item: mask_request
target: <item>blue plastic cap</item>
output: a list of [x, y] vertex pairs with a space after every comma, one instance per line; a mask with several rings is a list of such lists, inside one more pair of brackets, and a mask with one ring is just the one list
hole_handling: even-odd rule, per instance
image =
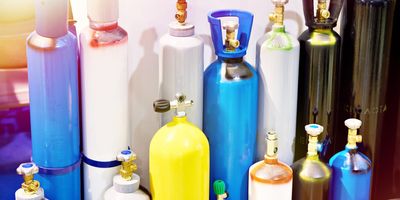
[[129, 150], [125, 150], [120, 152], [122, 153], [120, 154], [127, 155], [131, 154], [131, 151]]
[[[253, 20], [253, 14], [249, 12], [245, 11], [237, 10], [220, 10], [209, 13], [208, 18], [209, 24], [210, 22], [211, 33], [216, 55], [223, 58], [237, 58], [245, 56], [247, 49], [250, 37]], [[240, 42], [240, 46], [234, 51], [226, 51], [225, 49], [221, 27], [221, 17], [237, 17], [239, 21], [239, 26], [237, 36], [237, 38]]]
[[29, 168], [33, 167], [33, 164], [31, 163], [26, 163], [21, 166], [24, 168]]

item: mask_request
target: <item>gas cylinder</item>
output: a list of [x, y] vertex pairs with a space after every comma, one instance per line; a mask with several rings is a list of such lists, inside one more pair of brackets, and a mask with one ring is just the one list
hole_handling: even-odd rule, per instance
[[297, 95], [298, 83], [299, 53], [299, 42], [290, 34], [285, 31], [285, 27], [283, 22], [284, 18], [284, 5], [288, 3], [288, 0], [271, 0], [275, 7], [275, 11], [270, 16], [270, 21], [274, 22], [272, 30], [259, 39], [257, 43], [256, 66], [257, 70], [260, 75], [259, 96], [258, 136], [257, 142], [258, 154], [257, 159], [264, 159], [265, 147], [264, 139], [266, 131], [276, 131], [279, 135], [279, 140], [278, 145], [280, 152], [278, 156], [281, 161], [290, 165], [293, 163], [294, 153], [294, 144], [296, 129]]
[[357, 150], [357, 143], [362, 142], [362, 136], [357, 134], [357, 130], [361, 127], [362, 121], [353, 118], [345, 120], [345, 124], [348, 128], [348, 142], [344, 150], [336, 154], [330, 159], [329, 164], [332, 169], [332, 187], [330, 187], [330, 200], [366, 200], [370, 199], [371, 168], [372, 164], [369, 158], [365, 155]]
[[79, 199], [81, 194], [80, 189], [80, 140], [79, 117], [78, 82], [78, 54], [77, 41], [75, 36], [67, 30], [67, 18], [68, 0], [35, 0], [36, 22], [36, 31], [31, 33], [27, 40], [27, 54], [29, 89], [30, 105], [30, 113], [32, 144], [32, 159], [40, 170], [36, 177], [46, 192], [47, 198], [60, 200], [67, 199]]
[[340, 45], [341, 38], [333, 29], [336, 25], [340, 10], [342, 6], [343, 0], [330, 0], [328, 5], [327, 0], [318, 0], [316, 12], [314, 9], [314, 0], [303, 0], [303, 4], [305, 19], [308, 29], [299, 36], [300, 48], [299, 74], [298, 87], [297, 122], [295, 148], [295, 160], [300, 159], [307, 151], [307, 139], [304, 133], [303, 125], [313, 123], [321, 124], [324, 128], [324, 132], [320, 137], [325, 138], [323, 150], [320, 155], [326, 163], [337, 150], [333, 149], [334, 145], [326, 145], [337, 141], [333, 131], [335, 110], [335, 102], [337, 95], [337, 90], [340, 79], [337, 76], [340, 68]]
[[18, 166], [17, 170], [16, 170], [18, 174], [23, 176], [24, 181], [21, 185], [21, 188], [16, 191], [15, 194], [15, 200], [45, 200], [43, 188], [40, 187], [40, 183], [36, 180], [34, 180], [34, 174], [36, 174], [39, 172], [39, 168], [33, 163], [23, 163]]
[[175, 114], [172, 120], [156, 132], [150, 144], [149, 158], [150, 186], [153, 200], [207, 200], [209, 196], [209, 145], [206, 137], [200, 129], [187, 120], [185, 109], [193, 105], [193, 101], [189, 100], [181, 93], [176, 93], [176, 100], [170, 101], [161, 99], [154, 102], [153, 106], [156, 112], [164, 113], [174, 108]]
[[318, 137], [323, 131], [323, 127], [317, 124], [310, 124], [305, 127], [309, 139], [307, 156], [297, 161], [292, 165], [293, 173], [293, 187], [292, 198], [295, 200], [325, 200], [329, 198], [329, 191], [331, 179], [331, 171], [330, 167], [320, 160], [318, 153], [321, 149], [321, 145], [318, 141]]
[[[211, 64], [206, 70], [204, 76], [204, 116], [203, 129], [209, 140], [211, 156], [210, 169], [210, 184], [217, 180], [223, 180], [226, 185], [226, 189], [229, 194], [229, 198], [233, 200], [246, 200], [248, 197], [248, 169], [254, 163], [256, 154], [257, 117], [258, 101], [258, 75], [256, 69], [242, 58], [245, 56], [250, 36], [253, 18], [253, 14], [245, 11], [235, 10], [222, 10], [213, 12], [207, 16], [211, 27], [211, 34], [214, 46], [218, 59]], [[225, 44], [223, 44], [222, 28], [226, 31]], [[216, 200], [215, 195], [210, 195], [210, 200]], [[237, 17], [237, 21], [231, 17]], [[224, 18], [224, 23], [222, 23], [222, 18]]]
[[[397, 39], [399, 34], [393, 34], [393, 30], [399, 26], [392, 23], [400, 18], [394, 16], [395, 8], [400, 2], [393, 0], [361, 0], [347, 0], [344, 6], [341, 24], [341, 34], [343, 38], [343, 59], [341, 73], [340, 100], [338, 104], [342, 105], [338, 108], [339, 115], [336, 121], [335, 132], [342, 133], [346, 131], [345, 127], [340, 124], [348, 118], [358, 118], [364, 123], [360, 130], [363, 135], [363, 141], [358, 148], [369, 157], [373, 164], [371, 198], [379, 200], [400, 198], [400, 177], [399, 168], [396, 169], [398, 157], [398, 143], [400, 135], [396, 133], [399, 129], [393, 126], [400, 120], [396, 116], [398, 112], [398, 106], [400, 101], [396, 99], [400, 91], [397, 82], [399, 75], [396, 71], [399, 65], [390, 65], [390, 54], [394, 49], [394, 57], [398, 57], [398, 44], [391, 47], [392, 41]], [[346, 136], [342, 134], [342, 139], [336, 144], [337, 148], [343, 147], [346, 143]]]
[[136, 160], [136, 154], [132, 152], [133, 151], [129, 150], [124, 150], [120, 152], [117, 156], [117, 160], [122, 162], [120, 170], [118, 175], [114, 176], [113, 181], [113, 186], [106, 191], [104, 196], [104, 200], [150, 200], [149, 196], [145, 193], [139, 189], [140, 183], [140, 177], [134, 173], [137, 169], [137, 165], [133, 162]]
[[[177, 5], [178, 10], [175, 16], [177, 21], [169, 24], [169, 33], [161, 37], [160, 42], [160, 54], [159, 58], [160, 72], [159, 76], [160, 80], [160, 97], [164, 99], [169, 99], [174, 98], [175, 92], [179, 91], [185, 94], [189, 99], [193, 99], [196, 103], [195, 107], [190, 109], [187, 114], [190, 119], [197, 127], [202, 128], [203, 96], [203, 55], [204, 43], [199, 37], [195, 35], [195, 26], [186, 22], [187, 13], [186, 11], [187, 5], [186, 0], [178, 0]], [[168, 123], [172, 117], [172, 112], [162, 113], [161, 122], [161, 126], [162, 126]]]
[[273, 200], [292, 200], [293, 171], [288, 165], [278, 160], [278, 140], [276, 132], [269, 131], [265, 140], [267, 144], [267, 149], [263, 160], [256, 163], [251, 166], [249, 172], [249, 200], [262, 200], [266, 198]]
[[80, 56], [81, 70], [82, 119], [83, 137], [82, 135], [83, 150], [83, 168], [84, 198], [98, 200], [103, 198], [105, 192], [112, 184], [113, 177], [118, 173], [118, 167], [121, 163], [115, 159], [115, 153], [128, 147], [130, 138], [129, 134], [128, 113], [128, 36], [126, 31], [118, 25], [118, 0], [87, 0], [88, 17], [90, 20], [90, 25], [81, 32], [80, 36], [81, 58]]

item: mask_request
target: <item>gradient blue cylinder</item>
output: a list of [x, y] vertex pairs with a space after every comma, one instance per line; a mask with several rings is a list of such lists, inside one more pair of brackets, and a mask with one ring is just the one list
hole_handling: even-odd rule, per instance
[[[244, 200], [248, 198], [248, 169], [255, 162], [257, 117], [258, 101], [258, 78], [257, 73], [249, 63], [245, 63], [253, 75], [250, 79], [228, 81], [220, 75], [225, 69], [220, 58], [206, 69], [204, 79], [204, 121], [203, 128], [205, 133], [209, 140], [210, 148], [210, 184], [217, 180], [224, 180], [226, 184], [226, 189], [229, 194], [229, 199], [234, 200]], [[210, 192], [210, 199], [215, 200], [217, 198]]]
[[[216, 54], [218, 55], [218, 59], [211, 64], [206, 70], [204, 76], [204, 89], [203, 126], [204, 132], [208, 138], [210, 146], [210, 186], [217, 180], [223, 180], [226, 185], [226, 190], [231, 200], [248, 200], [248, 169], [255, 162], [256, 148], [257, 114], [258, 104], [258, 75], [256, 70], [250, 64], [243, 60], [243, 57], [246, 53], [251, 31], [253, 16], [250, 12], [235, 10], [221, 10], [210, 13], [208, 17], [211, 29], [211, 34]], [[239, 22], [239, 28], [237, 32], [237, 38], [240, 42], [240, 46], [233, 51], [226, 51], [222, 39], [221, 22], [220, 18], [229, 16], [237, 17]], [[210, 199], [215, 200], [216, 196], [211, 192]]]
[[370, 199], [371, 175], [371, 162], [369, 158], [360, 152], [355, 149], [350, 149], [346, 148], [346, 149], [336, 154], [330, 159], [329, 164], [332, 169], [332, 177], [330, 191], [330, 200], [366, 200]]
[[[77, 42], [76, 38], [73, 34], [69, 33], [59, 38], [45, 38], [34, 32], [28, 37], [27, 48], [28, 76], [29, 84], [31, 129], [32, 141], [32, 160], [36, 163], [39, 168], [60, 169], [61, 172], [66, 170], [62, 168], [69, 168], [76, 164], [80, 159], [79, 112], [78, 89], [78, 60]], [[80, 199], [80, 168], [79, 166], [72, 171], [55, 175], [40, 173], [36, 176], [45, 190], [45, 194], [48, 199], [55, 199], [59, 200], [68, 199]]]

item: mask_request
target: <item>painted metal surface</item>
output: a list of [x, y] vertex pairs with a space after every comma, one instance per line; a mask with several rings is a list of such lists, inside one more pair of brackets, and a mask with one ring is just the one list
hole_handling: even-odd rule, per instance
[[[78, 60], [77, 41], [75, 36], [69, 33], [62, 37], [58, 38], [49, 38], [43, 37], [34, 32], [28, 37], [27, 46], [28, 77], [29, 81], [30, 110], [32, 143], [32, 158], [39, 168], [46, 168], [50, 169], [61, 168], [70, 168], [80, 160], [79, 121], [78, 80]], [[60, 175], [45, 174], [40, 172], [36, 177], [46, 192], [46, 196], [51, 199], [80, 199], [80, 169], [79, 167], [74, 170]]]

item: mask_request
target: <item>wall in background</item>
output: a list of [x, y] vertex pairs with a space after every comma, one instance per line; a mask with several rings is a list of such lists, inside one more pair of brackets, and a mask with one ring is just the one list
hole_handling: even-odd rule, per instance
[[[154, 0], [150, 1], [140, 0], [120, 0], [120, 25], [128, 31], [129, 37], [129, 67], [130, 117], [132, 138], [131, 139], [133, 151], [137, 153], [138, 158], [137, 163], [139, 168], [138, 172], [142, 179], [142, 184], [148, 188], [148, 151], [150, 142], [153, 135], [159, 128], [159, 115], [154, 112], [152, 108], [152, 102], [158, 98], [158, 81], [159, 75], [158, 58], [159, 38], [164, 34], [168, 32], [168, 24], [174, 20], [174, 16], [176, 9], [174, 0]], [[268, 21], [268, 15], [272, 12], [274, 8], [270, 0], [200, 0], [192, 1], [188, 0], [188, 22], [196, 25], [196, 32], [205, 42], [205, 69], [215, 58], [213, 52], [207, 15], [210, 11], [220, 9], [241, 9], [249, 11], [254, 14], [253, 28], [248, 51], [246, 59], [252, 64], [255, 65], [255, 56], [256, 42], [266, 31], [270, 30], [272, 24]], [[300, 0], [291, 0], [286, 7], [286, 20], [285, 22], [287, 31], [297, 36], [305, 29], [302, 4]], [[78, 22], [77, 27], [78, 32], [84, 27], [88, 25], [88, 21], [86, 15], [86, 1], [82, 0], [72, 0], [72, 4], [75, 18]]]

